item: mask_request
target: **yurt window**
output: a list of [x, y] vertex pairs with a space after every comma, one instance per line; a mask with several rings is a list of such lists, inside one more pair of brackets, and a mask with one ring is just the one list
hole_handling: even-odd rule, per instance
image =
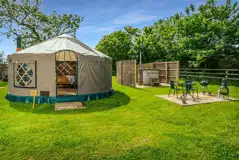
[[36, 86], [36, 81], [35, 72], [34, 74], [36, 67], [36, 62], [34, 61], [29, 61], [27, 62], [19, 62], [13, 63], [15, 72], [14, 73], [14, 81], [15, 87], [35, 88]]

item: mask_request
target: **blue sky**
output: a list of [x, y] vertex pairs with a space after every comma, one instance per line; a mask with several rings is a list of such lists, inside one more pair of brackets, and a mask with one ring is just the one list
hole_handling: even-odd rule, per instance
[[[169, 17], [174, 14], [178, 12], [184, 12], [185, 7], [189, 6], [191, 4], [198, 6], [206, 1], [202, 0], [43, 0], [42, 9], [44, 13], [51, 13], [54, 9], [59, 13], [70, 13], [77, 14], [84, 17], [84, 21], [82, 22], [80, 27], [77, 32], [77, 38], [88, 45], [94, 47], [104, 35], [108, 34], [116, 30], [123, 29], [123, 27], [127, 25], [131, 25], [134, 27], [143, 28], [144, 26], [151, 25], [159, 19]], [[16, 46], [12, 39], [6, 39], [5, 37], [1, 37], [0, 46], [0, 50], [3, 50], [6, 54], [15, 52]]]

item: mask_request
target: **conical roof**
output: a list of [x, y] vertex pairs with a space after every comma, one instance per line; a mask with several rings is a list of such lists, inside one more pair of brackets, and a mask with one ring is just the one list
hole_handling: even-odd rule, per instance
[[40, 43], [30, 47], [22, 50], [16, 53], [30, 53], [34, 54], [49, 53], [49, 54], [58, 52], [59, 51], [68, 50], [73, 51], [80, 54], [88, 56], [87, 55], [93, 56], [104, 57], [110, 58], [110, 57], [100, 52], [95, 49], [91, 48], [77, 39], [71, 36], [64, 34], [59, 36], [58, 36]]

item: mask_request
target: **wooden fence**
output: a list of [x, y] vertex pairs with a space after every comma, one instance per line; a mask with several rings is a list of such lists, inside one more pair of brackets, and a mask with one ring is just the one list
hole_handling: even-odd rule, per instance
[[122, 61], [117, 61], [116, 64], [116, 75], [117, 83], [124, 85], [135, 87], [136, 87], [136, 60], [124, 60]]
[[223, 78], [227, 79], [225, 80], [239, 81], [239, 69], [200, 69], [184, 68], [180, 68], [180, 77], [183, 78], [189, 78], [204, 79], [208, 79], [221, 80]]
[[0, 64], [0, 80], [2, 80], [6, 81], [8, 79], [7, 72], [8, 68], [7, 64]]
[[[142, 64], [142, 68], [143, 70], [147, 70], [158, 71], [158, 78], [160, 83], [169, 83], [170, 80], [176, 80], [176, 82], [179, 78], [179, 61], [173, 61], [169, 62], [156, 62], [144, 64]], [[136, 68], [137, 71], [138, 71], [140, 66], [138, 64]], [[137, 72], [136, 71], [137, 75], [137, 83], [139, 77]]]

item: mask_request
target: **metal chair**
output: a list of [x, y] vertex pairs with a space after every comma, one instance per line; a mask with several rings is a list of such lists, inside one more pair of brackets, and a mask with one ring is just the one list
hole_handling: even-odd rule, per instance
[[206, 91], [205, 90], [209, 88], [207, 87], [209, 83], [208, 82], [207, 80], [202, 80], [200, 83], [202, 87], [202, 92], [205, 96]]
[[177, 87], [174, 82], [175, 81], [170, 81], [170, 89], [168, 94], [168, 98], [169, 97], [172, 90], [174, 91], [174, 96], [176, 92], [177, 100], [178, 98], [178, 91], [182, 91], [181, 90], [183, 91], [183, 87], [182, 89]]

